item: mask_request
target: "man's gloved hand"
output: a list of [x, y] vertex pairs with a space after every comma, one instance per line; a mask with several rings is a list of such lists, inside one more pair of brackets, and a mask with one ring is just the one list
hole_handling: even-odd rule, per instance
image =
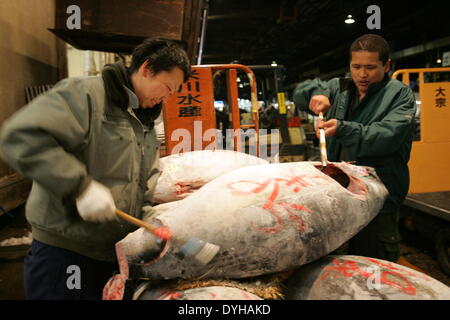
[[79, 213], [82, 219], [86, 221], [95, 222], [107, 222], [105, 221], [116, 219], [117, 217], [115, 210], [116, 207], [111, 193], [109, 189], [103, 185], [93, 180], [92, 180], [86, 189], [76, 200], [76, 205]]

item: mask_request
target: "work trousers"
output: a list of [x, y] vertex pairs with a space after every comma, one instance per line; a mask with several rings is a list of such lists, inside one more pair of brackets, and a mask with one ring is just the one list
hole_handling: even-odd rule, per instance
[[24, 281], [26, 298], [30, 300], [94, 300], [101, 299], [104, 285], [117, 269], [117, 264], [108, 262], [94, 260], [90, 258], [68, 250], [48, 245], [33, 239], [31, 248], [25, 258], [24, 265]]

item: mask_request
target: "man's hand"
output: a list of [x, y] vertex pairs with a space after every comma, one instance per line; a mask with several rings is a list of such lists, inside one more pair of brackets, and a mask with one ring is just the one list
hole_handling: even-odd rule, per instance
[[315, 113], [315, 114], [319, 114], [321, 112], [326, 113], [330, 107], [330, 102], [328, 97], [323, 95], [314, 95], [310, 100], [309, 105], [309, 109]]
[[335, 119], [331, 119], [325, 122], [318, 120], [317, 124], [316, 135], [320, 140], [320, 129], [323, 128], [325, 129], [325, 136], [333, 136], [336, 132], [337, 129], [339, 125], [339, 121]]
[[76, 205], [79, 213], [82, 219], [86, 221], [95, 222], [105, 222], [111, 220], [117, 219], [117, 216], [115, 212], [116, 207], [111, 193], [109, 189], [103, 185], [93, 180], [92, 180], [86, 189], [76, 200]]

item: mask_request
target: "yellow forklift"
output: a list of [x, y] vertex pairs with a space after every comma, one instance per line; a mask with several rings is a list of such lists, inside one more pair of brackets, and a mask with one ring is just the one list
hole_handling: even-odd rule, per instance
[[446, 274], [450, 275], [449, 253], [450, 249], [450, 167], [449, 163], [450, 155], [450, 68], [421, 68], [417, 69], [404, 69], [396, 71], [391, 77], [396, 79], [401, 77], [401, 81], [415, 90], [417, 107], [416, 120], [416, 129], [409, 163], [410, 177], [410, 188], [402, 209], [402, 213], [407, 229], [414, 231], [434, 242], [437, 257], [440, 267]]

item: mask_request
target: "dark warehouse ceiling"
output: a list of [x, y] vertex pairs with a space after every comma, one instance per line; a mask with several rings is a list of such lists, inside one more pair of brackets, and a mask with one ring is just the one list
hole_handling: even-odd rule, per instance
[[[348, 48], [353, 40], [364, 33], [376, 33], [384, 37], [390, 44], [395, 69], [403, 68], [436, 67], [437, 55], [450, 50], [450, 0], [406, 1], [381, 1], [351, 0], [347, 1], [327, 0], [322, 1], [305, 0], [264, 1], [260, 0], [208, 0], [208, 16], [201, 64], [237, 62], [248, 65], [267, 65], [274, 61], [287, 67], [285, 84], [289, 85], [304, 79], [316, 76], [328, 78], [346, 73], [348, 62]], [[381, 8], [381, 30], [369, 30], [365, 24], [371, 14], [366, 12], [368, 7], [375, 4]], [[351, 25], [343, 23], [349, 13], [357, 21]]]

